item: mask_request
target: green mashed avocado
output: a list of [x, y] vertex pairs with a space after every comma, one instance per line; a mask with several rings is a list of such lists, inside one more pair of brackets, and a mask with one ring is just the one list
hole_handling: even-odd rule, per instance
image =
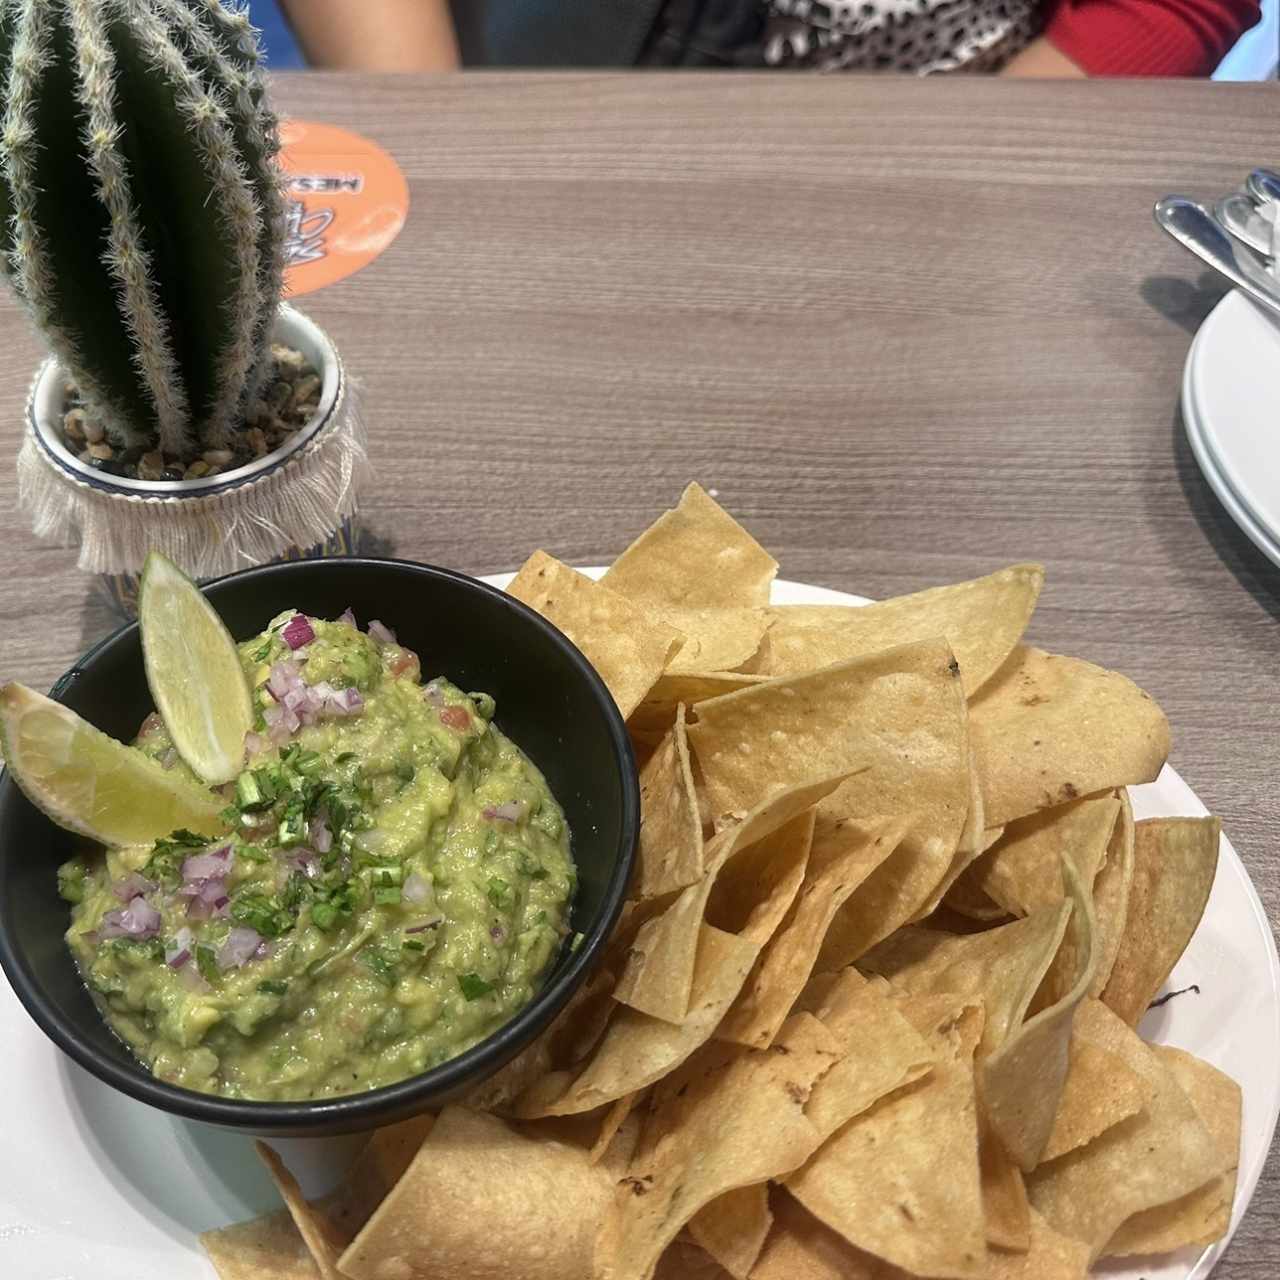
[[[74, 904], [67, 938], [85, 979], [117, 1033], [158, 1078], [199, 1091], [250, 1100], [308, 1100], [392, 1084], [453, 1057], [493, 1032], [532, 999], [565, 935], [575, 878], [564, 815], [539, 771], [493, 723], [493, 699], [436, 679], [422, 686], [417, 658], [376, 623], [366, 635], [348, 620], [322, 621], [287, 611], [239, 650], [260, 710], [244, 773], [226, 789], [228, 836], [212, 841], [179, 830], [150, 847], [111, 849], [94, 860], [72, 860], [58, 872], [62, 893]], [[169, 767], [184, 770], [157, 716], [144, 724], [136, 746]]]

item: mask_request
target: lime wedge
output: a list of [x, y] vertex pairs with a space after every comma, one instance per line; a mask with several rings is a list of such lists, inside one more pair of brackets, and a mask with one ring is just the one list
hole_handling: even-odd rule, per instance
[[58, 825], [113, 846], [147, 844], [181, 827], [214, 836], [224, 829], [219, 798], [162, 767], [140, 751], [117, 742], [66, 707], [16, 682], [0, 687], [0, 743], [8, 770], [29, 799]]
[[236, 778], [245, 760], [245, 735], [252, 727], [251, 693], [233, 640], [214, 609], [192, 581], [166, 557], [154, 551], [147, 556], [141, 579], [139, 598], [139, 621], [147, 681], [156, 705], [179, 755], [201, 779], [215, 786]]

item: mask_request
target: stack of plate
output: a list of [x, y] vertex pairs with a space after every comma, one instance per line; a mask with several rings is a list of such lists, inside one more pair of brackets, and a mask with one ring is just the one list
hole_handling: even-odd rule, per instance
[[1190, 445], [1208, 482], [1235, 522], [1267, 557], [1280, 566], [1280, 318], [1264, 312], [1242, 295], [1234, 292], [1225, 297], [1200, 328], [1190, 350], [1183, 378], [1182, 413]]

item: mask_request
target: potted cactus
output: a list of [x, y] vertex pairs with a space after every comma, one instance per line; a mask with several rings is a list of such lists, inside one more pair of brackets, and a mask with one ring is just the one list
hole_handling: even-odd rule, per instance
[[254, 31], [243, 14], [211, 0], [0, 0], [0, 261], [52, 352], [34, 380], [18, 467], [21, 498], [40, 536], [80, 537], [80, 567], [106, 576], [115, 597], [127, 609], [147, 549], [157, 547], [200, 578], [275, 558], [348, 550], [365, 444], [353, 393], [331, 341], [312, 321], [281, 303], [284, 226], [276, 122], [267, 98]]

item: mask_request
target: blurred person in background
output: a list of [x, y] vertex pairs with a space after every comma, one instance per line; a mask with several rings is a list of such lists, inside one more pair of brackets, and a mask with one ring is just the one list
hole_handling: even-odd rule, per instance
[[[995, 72], [1008, 76], [1056, 78], [1115, 75], [1209, 76], [1242, 33], [1259, 20], [1258, 0], [453, 0], [453, 16], [468, 64], [513, 66], [635, 66], [841, 70], [893, 70], [920, 74], [955, 70]], [[442, 70], [459, 64], [458, 46], [447, 0], [281, 0], [310, 64], [374, 70]]]

